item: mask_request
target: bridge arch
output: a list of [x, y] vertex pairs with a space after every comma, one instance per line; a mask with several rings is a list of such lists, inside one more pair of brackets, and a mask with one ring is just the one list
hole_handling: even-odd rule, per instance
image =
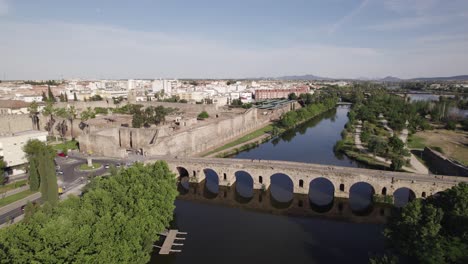
[[270, 176], [270, 191], [272, 198], [278, 202], [283, 203], [288, 203], [292, 201], [293, 197], [294, 187], [294, 183], [290, 176], [286, 174], [282, 173], [276, 173]]
[[316, 211], [321, 212], [326, 212], [330, 210], [333, 206], [334, 199], [335, 195], [335, 187], [333, 183], [329, 179], [322, 177], [318, 177], [309, 182], [309, 191], [308, 195], [310, 204], [312, 208]]
[[237, 194], [245, 198], [252, 198], [254, 193], [254, 188], [253, 190], [254, 184], [254, 180], [251, 174], [248, 172], [241, 170], [240, 171], [236, 171], [234, 174], [236, 179], [236, 183], [235, 186]]
[[180, 166], [175, 168], [177, 169], [179, 175], [178, 178], [178, 186], [177, 186], [180, 193], [184, 194], [184, 193], [188, 192], [190, 186], [189, 183], [189, 178], [190, 176], [188, 170], [185, 168]]
[[414, 191], [407, 187], [400, 187], [393, 192], [394, 205], [397, 207], [403, 207], [409, 202], [415, 199], [416, 197], [416, 193], [415, 195]]
[[209, 191], [212, 194], [218, 194], [219, 190], [219, 177], [217, 173], [212, 169], [208, 168], [206, 168], [203, 170], [205, 177], [205, 190]]
[[364, 215], [369, 213], [372, 211], [373, 201], [373, 197], [375, 193], [374, 187], [370, 184], [366, 182], [357, 182], [352, 185], [349, 190], [349, 203], [351, 210], [355, 213]]

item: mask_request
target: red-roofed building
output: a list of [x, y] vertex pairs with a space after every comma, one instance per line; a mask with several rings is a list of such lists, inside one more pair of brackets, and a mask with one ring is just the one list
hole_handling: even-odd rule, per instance
[[290, 88], [268, 89], [261, 89], [255, 90], [255, 99], [258, 100], [274, 99], [281, 98], [287, 98], [289, 94], [294, 93], [298, 95], [309, 92], [309, 87], [307, 86], [298, 86], [300, 87]]

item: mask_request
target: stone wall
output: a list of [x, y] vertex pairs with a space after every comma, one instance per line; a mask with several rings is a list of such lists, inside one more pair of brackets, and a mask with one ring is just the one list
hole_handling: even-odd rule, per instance
[[436, 174], [450, 175], [457, 176], [461, 176], [468, 177], [468, 168], [449, 159], [440, 153], [431, 149], [426, 147], [423, 152], [423, 158], [430, 167], [430, 170]]
[[33, 130], [33, 124], [31, 118], [27, 115], [0, 115], [0, 135], [5, 135], [22, 131], [31, 130]]
[[[178, 175], [180, 170], [177, 168], [182, 168], [188, 172], [192, 182], [202, 182], [206, 176], [205, 174], [207, 169], [212, 169], [218, 176], [220, 186], [233, 186], [236, 181], [236, 172], [242, 171], [247, 173], [252, 177], [254, 189], [269, 189], [272, 176], [279, 173], [287, 175], [291, 180], [293, 184], [293, 193], [305, 194], [309, 194], [309, 185], [314, 179], [321, 178], [329, 180], [334, 187], [334, 197], [349, 198], [353, 185], [357, 183], [367, 183], [372, 187], [375, 194], [393, 195], [395, 191], [401, 188], [408, 188], [413, 191], [416, 198], [427, 197], [452, 187], [460, 182], [468, 182], [468, 178], [463, 177], [443, 176], [430, 176], [426, 174], [420, 174], [364, 169], [322, 165], [306, 163], [264, 160], [227, 159], [211, 158], [173, 158], [165, 156], [160, 158], [167, 162], [172, 171]], [[148, 163], [153, 161], [145, 161]]]
[[[198, 121], [208, 123], [205, 125], [199, 125], [184, 131], [180, 131], [174, 130], [168, 126], [163, 126], [155, 128], [134, 128], [120, 127], [87, 134], [82, 134], [78, 140], [80, 141], [80, 147], [82, 151], [95, 153], [104, 156], [115, 156], [121, 157], [121, 151], [115, 150], [119, 148], [126, 150], [130, 149], [139, 151], [147, 156], [158, 155], [189, 156], [220, 145], [233, 139], [245, 133], [259, 128], [267, 123], [269, 119], [263, 119], [259, 120], [257, 117], [257, 109], [250, 109], [243, 113], [235, 115], [231, 118], [221, 118], [208, 121]], [[105, 146], [112, 143], [112, 147]]]
[[247, 132], [257, 129], [266, 124], [267, 120], [259, 121], [257, 117], [257, 109], [250, 109], [243, 114], [237, 115], [229, 119], [224, 119], [208, 124], [205, 126], [199, 126], [192, 129], [174, 134], [168, 137], [158, 137], [155, 143], [144, 149], [144, 150], [148, 156], [159, 155], [173, 155], [188, 156], [205, 151], [208, 149], [213, 148], [231, 140]]

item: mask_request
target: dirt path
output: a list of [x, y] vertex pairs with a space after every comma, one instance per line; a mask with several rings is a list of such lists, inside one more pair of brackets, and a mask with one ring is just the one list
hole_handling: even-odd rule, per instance
[[[362, 131], [362, 122], [358, 120], [358, 125], [356, 126], [355, 133], [355, 145], [357, 149], [380, 162], [390, 165], [391, 161], [379, 156], [375, 156], [366, 149], [362, 144], [360, 137], [360, 135]], [[429, 174], [429, 170], [412, 154], [411, 153], [410, 160], [411, 167], [403, 166], [402, 170], [403, 169], [410, 172], [425, 174]], [[402, 135], [400, 135], [400, 140], [403, 134], [403, 136], [405, 140], [401, 139], [403, 140], [406, 146], [407, 134], [408, 136], [408, 130], [404, 128]], [[406, 134], [404, 133], [406, 130]], [[392, 132], [393, 134], [393, 129]]]

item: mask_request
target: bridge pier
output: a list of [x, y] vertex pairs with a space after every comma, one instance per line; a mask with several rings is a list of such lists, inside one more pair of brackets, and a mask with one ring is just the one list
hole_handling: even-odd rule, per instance
[[207, 158], [183, 158], [175, 159], [164, 157], [170, 169], [179, 177], [190, 177], [190, 181], [199, 183], [206, 179], [205, 169], [211, 169], [217, 173], [220, 186], [233, 186], [236, 182], [236, 172], [244, 171], [252, 177], [254, 190], [269, 190], [271, 182], [271, 177], [278, 172], [287, 176], [293, 183], [293, 192], [297, 194], [308, 194], [311, 182], [318, 178], [328, 179], [334, 186], [334, 196], [338, 198], [349, 198], [351, 187], [355, 184], [363, 182], [372, 186], [375, 194], [391, 196], [400, 188], [407, 188], [413, 191], [416, 198], [424, 198], [445, 190], [461, 182], [468, 182], [468, 178], [460, 177], [436, 175], [430, 175], [385, 171], [380, 171], [367, 169], [330, 166], [294, 162], [257, 160]]

